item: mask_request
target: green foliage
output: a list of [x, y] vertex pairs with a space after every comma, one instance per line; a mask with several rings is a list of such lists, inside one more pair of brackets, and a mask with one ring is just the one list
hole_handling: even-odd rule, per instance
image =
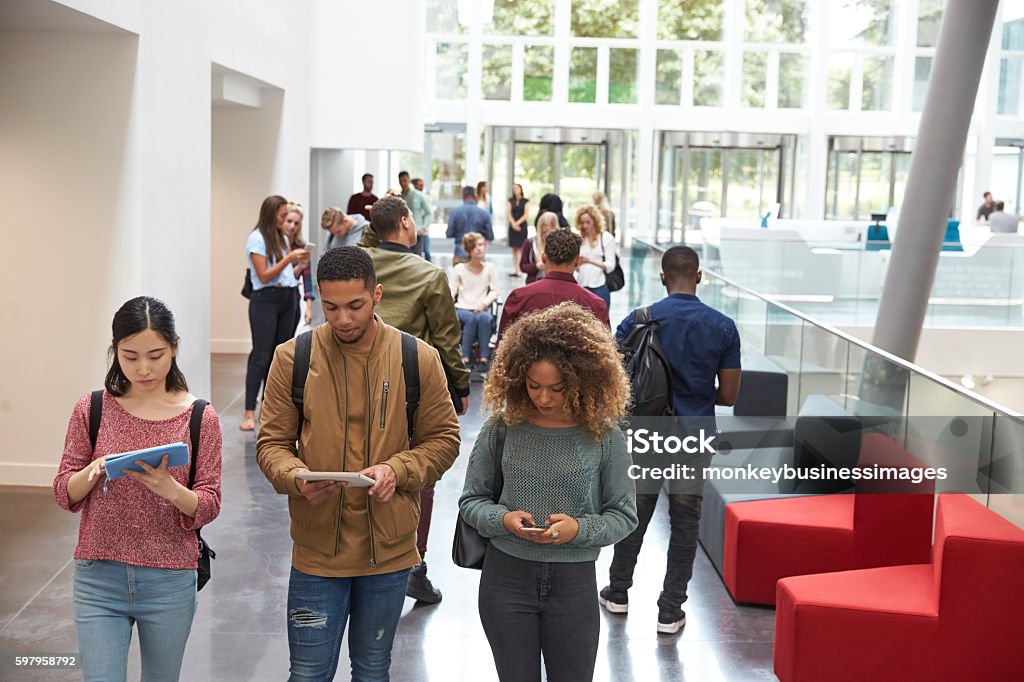
[[763, 108], [765, 104], [765, 93], [767, 74], [767, 54], [760, 52], [745, 52], [743, 56], [743, 74], [741, 96], [742, 105], [748, 107]]
[[807, 58], [803, 54], [785, 53], [780, 53], [779, 58], [778, 108], [801, 108], [803, 105]]
[[524, 72], [523, 95], [524, 101], [550, 101], [552, 97], [553, 64], [554, 58], [554, 48], [549, 46], [526, 46], [524, 53]]
[[466, 82], [466, 65], [468, 61], [468, 45], [461, 43], [438, 43], [436, 47], [436, 98], [443, 100], [458, 100], [465, 99], [467, 93]]
[[482, 52], [482, 92], [484, 100], [509, 100], [511, 97], [512, 45], [484, 45]]
[[658, 40], [696, 40], [717, 41], [722, 39], [723, 25], [724, 0], [658, 0]]
[[945, 4], [945, 0], [919, 0], [918, 7], [917, 47], [934, 47], [937, 43], [938, 35]]
[[597, 48], [575, 47], [571, 51], [568, 102], [594, 103], [596, 99]]
[[893, 74], [893, 57], [889, 56], [879, 56], [864, 58], [863, 73], [862, 110], [867, 111], [882, 111], [891, 109], [891, 97]]
[[710, 50], [697, 50], [694, 54], [694, 69], [693, 106], [722, 106], [723, 56], [721, 52]]
[[487, 33], [501, 35], [532, 36], [548, 36], [553, 35], [554, 27], [554, 0], [493, 0], [493, 15], [491, 23], [484, 28]]
[[747, 0], [745, 9], [746, 21], [745, 39], [750, 42], [793, 43], [804, 43], [809, 21], [807, 0]]
[[639, 0], [572, 0], [571, 30], [573, 35], [579, 37], [608, 38], [634, 38], [638, 36]]
[[679, 105], [681, 96], [682, 62], [679, 52], [674, 50], [657, 50], [655, 104]]
[[636, 103], [637, 99], [636, 91], [637, 71], [638, 66], [637, 59], [637, 50], [633, 49], [611, 48], [609, 56], [609, 94], [608, 99], [610, 103]]

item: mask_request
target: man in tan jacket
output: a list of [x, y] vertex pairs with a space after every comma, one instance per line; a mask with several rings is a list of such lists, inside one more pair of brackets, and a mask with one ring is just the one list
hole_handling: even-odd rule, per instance
[[[416, 445], [410, 448], [400, 331], [384, 323], [374, 311], [383, 293], [369, 255], [355, 246], [329, 250], [319, 261], [317, 273], [326, 321], [312, 332], [309, 372], [305, 382], [301, 428], [291, 389], [296, 340], [278, 346], [266, 384], [257, 449], [257, 462], [278, 493], [288, 495], [293, 547], [287, 611], [292, 675], [306, 679], [333, 679], [347, 620], [351, 620], [349, 648], [353, 679], [385, 677], [390, 664], [391, 648], [404, 601], [410, 569], [421, 561], [416, 545], [420, 489], [432, 485], [452, 466], [459, 452], [459, 426], [436, 349], [417, 340], [420, 400], [412, 421]], [[302, 472], [358, 472], [374, 480], [371, 487], [347, 486], [339, 481], [304, 481]]]

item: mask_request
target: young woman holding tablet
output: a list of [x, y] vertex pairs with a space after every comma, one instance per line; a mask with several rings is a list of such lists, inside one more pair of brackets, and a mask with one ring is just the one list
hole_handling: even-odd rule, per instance
[[178, 343], [172, 312], [158, 299], [139, 297], [125, 303], [113, 318], [112, 364], [106, 377], [95, 447], [90, 442], [91, 394], [86, 394], [76, 403], [69, 423], [61, 463], [53, 485], [56, 501], [66, 510], [82, 513], [78, 543], [75, 551], [74, 613], [85, 681], [119, 682], [126, 679], [128, 652], [134, 625], [138, 630], [144, 681], [177, 680], [196, 605], [198, 544], [196, 530], [217, 518], [221, 499], [221, 433], [217, 413], [208, 404], [202, 414], [198, 452], [191, 452], [196, 471], [194, 485], [189, 489], [189, 466], [167, 467], [166, 454], [159, 466], [140, 464], [145, 473], [130, 471], [128, 476], [105, 482], [104, 457], [179, 442], [190, 443], [190, 423], [195, 401], [176, 362]]

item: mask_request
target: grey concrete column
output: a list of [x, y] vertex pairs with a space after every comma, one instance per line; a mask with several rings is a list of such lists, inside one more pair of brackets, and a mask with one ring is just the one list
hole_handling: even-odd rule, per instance
[[946, 6], [899, 220], [897, 234], [881, 300], [873, 338], [873, 345], [910, 361], [915, 357], [944, 235], [947, 218], [953, 203], [957, 173], [962, 162], [965, 143], [998, 6], [998, 0], [949, 0]]

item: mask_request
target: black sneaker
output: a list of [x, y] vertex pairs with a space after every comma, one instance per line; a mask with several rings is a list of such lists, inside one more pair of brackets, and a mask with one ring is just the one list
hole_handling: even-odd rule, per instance
[[611, 586], [606, 586], [599, 592], [599, 602], [608, 612], [616, 614], [624, 614], [628, 613], [628, 596], [626, 592], [621, 592], [613, 591]]
[[675, 634], [684, 628], [686, 619], [685, 612], [680, 610], [675, 612], [660, 611], [658, 617], [657, 632], [661, 634]]
[[436, 604], [442, 601], [442, 595], [441, 591], [433, 586], [427, 575], [427, 564], [423, 562], [413, 567], [410, 573], [407, 589], [407, 596], [425, 604]]

